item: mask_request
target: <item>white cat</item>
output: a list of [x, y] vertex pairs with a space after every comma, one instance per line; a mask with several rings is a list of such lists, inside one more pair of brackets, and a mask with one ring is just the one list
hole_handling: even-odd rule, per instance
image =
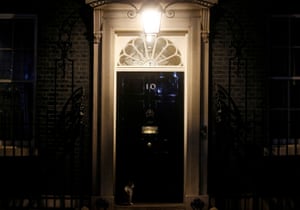
[[128, 196], [128, 204], [132, 205], [133, 204], [132, 202], [133, 190], [134, 186], [133, 182], [129, 182], [124, 188], [124, 190]]

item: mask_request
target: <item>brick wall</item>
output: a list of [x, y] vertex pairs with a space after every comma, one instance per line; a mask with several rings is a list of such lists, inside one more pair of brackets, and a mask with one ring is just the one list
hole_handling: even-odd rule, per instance
[[[80, 181], [85, 176], [85, 181], [90, 181], [89, 173], [90, 155], [90, 115], [90, 85], [91, 76], [90, 72], [91, 68], [90, 55], [90, 17], [89, 8], [83, 1], [75, 0], [63, 0], [61, 1], [43, 1], [44, 7], [40, 4], [37, 8], [38, 18], [38, 32], [37, 73], [36, 103], [37, 135], [38, 144], [41, 156], [45, 158], [44, 163], [50, 165], [46, 170], [47, 178], [56, 182], [48, 181], [48, 187], [51, 188], [63, 184], [62, 190], [76, 189], [82, 192]], [[74, 186], [74, 182], [78, 184]], [[86, 183], [86, 187], [90, 186]]]
[[[246, 173], [250, 177], [256, 163], [263, 154], [263, 148], [266, 143], [266, 98], [267, 85], [266, 74], [267, 70], [266, 61], [266, 44], [265, 40], [266, 32], [266, 5], [258, 1], [220, 0], [218, 5], [212, 9], [211, 48], [211, 112], [211, 124], [210, 155], [211, 163], [210, 174], [211, 186], [215, 186], [215, 190], [221, 190], [223, 185], [231, 186], [231, 181], [241, 180]], [[219, 179], [221, 173], [223, 178]], [[230, 111], [227, 110], [230, 104]], [[245, 189], [250, 186], [246, 185]]]

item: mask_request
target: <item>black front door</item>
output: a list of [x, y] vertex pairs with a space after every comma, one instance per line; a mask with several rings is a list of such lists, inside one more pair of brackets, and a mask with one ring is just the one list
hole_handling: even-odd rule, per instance
[[116, 183], [115, 188], [116, 202], [120, 204], [124, 204], [128, 203], [128, 195], [125, 191], [125, 187], [129, 182], [134, 184], [132, 200], [133, 203], [177, 203], [183, 201], [183, 155], [184, 147], [183, 143], [184, 135], [184, 76], [183, 72], [117, 72], [117, 110], [116, 133]]

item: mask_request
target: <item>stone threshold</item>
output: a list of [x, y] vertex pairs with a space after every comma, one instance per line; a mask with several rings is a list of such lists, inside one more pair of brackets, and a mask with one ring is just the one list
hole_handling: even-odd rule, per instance
[[116, 205], [115, 204], [114, 209], [119, 210], [130, 210], [132, 209], [137, 210], [141, 209], [142, 210], [185, 210], [185, 205], [182, 203], [136, 203], [138, 204], [126, 205]]

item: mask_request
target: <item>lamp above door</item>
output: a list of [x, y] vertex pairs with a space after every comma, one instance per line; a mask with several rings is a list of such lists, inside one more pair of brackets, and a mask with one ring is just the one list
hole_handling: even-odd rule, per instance
[[140, 10], [142, 24], [145, 36], [147, 41], [151, 42], [159, 32], [160, 30], [161, 16], [163, 11], [161, 6], [159, 2], [155, 1], [148, 1], [144, 4], [143, 4]]
[[125, 4], [129, 5], [134, 9], [130, 9], [127, 13], [128, 18], [135, 18], [139, 16], [144, 33], [147, 41], [153, 40], [157, 35], [160, 31], [161, 20], [163, 15], [168, 18], [173, 18], [175, 15], [175, 10], [172, 9], [172, 6], [179, 3], [186, 4], [192, 4], [209, 8], [216, 4], [219, 0], [130, 0], [126, 1], [122, 0], [84, 0], [90, 5], [95, 8], [101, 7], [105, 5], [112, 4]]

